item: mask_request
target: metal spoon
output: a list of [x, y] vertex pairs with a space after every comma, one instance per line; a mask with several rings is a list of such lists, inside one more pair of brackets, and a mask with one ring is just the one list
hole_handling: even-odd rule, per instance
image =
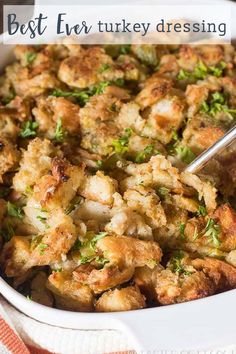
[[191, 164], [187, 166], [185, 170], [186, 172], [195, 173], [197, 172], [205, 166], [208, 162], [210, 160], [215, 157], [215, 156], [221, 152], [230, 145], [236, 140], [236, 125], [232, 128], [221, 138], [209, 148], [199, 155]]

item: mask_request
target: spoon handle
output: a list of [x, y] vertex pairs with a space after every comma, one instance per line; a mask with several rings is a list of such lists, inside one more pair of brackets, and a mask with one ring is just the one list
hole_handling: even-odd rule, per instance
[[186, 172], [195, 173], [197, 172], [205, 166], [208, 162], [210, 160], [215, 157], [215, 156], [221, 152], [236, 140], [236, 125], [228, 131], [224, 136], [217, 141], [210, 147], [199, 155], [192, 163], [187, 166], [185, 170]]

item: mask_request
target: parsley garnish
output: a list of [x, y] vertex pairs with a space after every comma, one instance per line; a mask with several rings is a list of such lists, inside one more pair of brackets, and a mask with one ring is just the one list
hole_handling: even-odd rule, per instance
[[179, 225], [180, 238], [183, 239], [185, 239], [185, 227], [186, 227], [185, 223], [182, 223], [182, 221]]
[[175, 147], [175, 150], [180, 159], [187, 164], [191, 163], [196, 157], [196, 156], [189, 147], [181, 145], [179, 145]]
[[128, 146], [130, 137], [131, 137], [132, 133], [133, 132], [131, 128], [126, 128], [125, 130], [125, 134], [118, 139], [113, 141], [112, 144], [113, 147], [116, 153], [124, 155], [128, 150]]
[[54, 140], [59, 143], [63, 143], [65, 137], [65, 133], [66, 133], [62, 126], [62, 121], [60, 117], [57, 122], [56, 128], [55, 131]]
[[169, 194], [170, 190], [168, 188], [161, 186], [163, 187], [158, 187], [157, 190], [157, 194], [158, 194], [160, 198], [164, 198], [165, 197]]
[[20, 137], [24, 138], [31, 137], [35, 137], [36, 135], [36, 131], [39, 125], [38, 123], [30, 120], [26, 122], [25, 122], [21, 131], [20, 132]]
[[174, 273], [178, 273], [179, 275], [184, 274], [182, 275], [187, 275], [187, 276], [192, 274], [191, 272], [186, 270], [182, 264], [182, 260], [184, 257], [184, 252], [180, 251], [175, 251], [174, 254], [173, 258], [171, 260], [171, 266], [172, 270]]
[[158, 153], [157, 149], [156, 151], [153, 144], [149, 144], [151, 145], [146, 146], [143, 151], [139, 152], [136, 156], [135, 161], [137, 163], [141, 163], [145, 162], [150, 159], [151, 156], [154, 155], [158, 154]]
[[200, 205], [198, 209], [197, 214], [199, 216], [206, 216], [207, 215], [207, 211], [205, 206]]
[[180, 80], [190, 79], [194, 80], [205, 79], [207, 75], [212, 75], [216, 77], [221, 77], [226, 66], [226, 63], [222, 61], [216, 66], [206, 66], [201, 60], [195, 67], [193, 71], [191, 72], [187, 71], [183, 69], [180, 70], [177, 79]]
[[233, 118], [233, 114], [236, 114], [236, 109], [230, 109], [228, 106], [227, 100], [224, 94], [219, 92], [214, 92], [211, 97], [209, 101], [210, 102], [204, 101], [202, 104], [200, 110], [200, 112], [209, 114], [210, 115], [214, 117], [217, 113], [219, 113], [223, 112], [228, 114], [231, 119]]
[[100, 233], [94, 236], [89, 242], [90, 249], [91, 247], [94, 251], [97, 241], [105, 237], [105, 235], [106, 237], [108, 233], [106, 232], [100, 232]]
[[126, 55], [124, 54], [129, 54], [131, 51], [131, 44], [126, 44], [128, 45], [121, 45], [119, 49], [121, 50], [119, 50], [120, 54]]
[[81, 197], [79, 196], [75, 196], [71, 201], [69, 205], [65, 211], [65, 212], [67, 215], [71, 213], [81, 201]]
[[6, 105], [12, 101], [15, 97], [16, 96], [14, 92], [10, 92], [9, 95], [6, 96], [1, 99], [2, 104]]
[[15, 218], [22, 219], [24, 217], [24, 213], [22, 208], [17, 206], [14, 204], [8, 201], [7, 204], [7, 211], [8, 215], [12, 216], [13, 217], [17, 217]]
[[54, 89], [51, 94], [52, 96], [59, 97], [72, 97], [76, 98], [77, 101], [82, 108], [87, 102], [88, 102], [89, 98], [95, 95], [97, 95], [102, 94], [107, 86], [109, 86], [110, 83], [107, 81], [102, 81], [96, 86], [80, 91], [63, 91], [59, 89]]
[[221, 243], [220, 238], [219, 240], [220, 230], [220, 226], [216, 223], [214, 219], [210, 218], [208, 218], [206, 226], [204, 230], [204, 236], [207, 236], [213, 243], [215, 247], [219, 247]]
[[44, 243], [40, 243], [38, 246], [38, 247], [40, 251], [40, 255], [43, 255], [45, 251], [48, 247], [48, 245]]
[[28, 52], [25, 54], [26, 58], [27, 65], [31, 64], [36, 59], [37, 55], [36, 53], [32, 52]]
[[102, 73], [106, 71], [110, 70], [111, 67], [110, 66], [108, 63], [104, 63], [104, 65], [103, 63], [99, 69], [98, 68], [98, 73]]

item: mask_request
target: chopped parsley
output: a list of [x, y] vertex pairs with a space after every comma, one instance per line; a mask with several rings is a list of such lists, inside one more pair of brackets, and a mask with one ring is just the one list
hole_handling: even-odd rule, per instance
[[60, 117], [57, 122], [57, 123], [54, 136], [54, 140], [59, 143], [63, 143], [65, 136], [66, 132], [62, 126], [62, 121]]
[[186, 227], [185, 223], [181, 222], [179, 225], [180, 238], [183, 240], [185, 239], [185, 227]]
[[174, 255], [170, 262], [171, 268], [171, 270], [175, 273], [179, 274], [180, 275], [185, 275], [187, 276], [192, 274], [193, 273], [187, 270], [186, 270], [182, 263], [182, 261], [184, 257], [184, 252], [180, 250], [174, 252]]
[[91, 247], [94, 251], [97, 241], [105, 237], [105, 235], [106, 237], [108, 233], [106, 232], [100, 232], [100, 233], [94, 236], [89, 242], [90, 249]]
[[51, 94], [52, 96], [59, 97], [65, 97], [65, 98], [69, 97], [73, 97], [77, 100], [78, 104], [82, 107], [87, 103], [90, 98], [91, 97], [95, 95], [102, 94], [107, 86], [109, 86], [110, 83], [107, 81], [103, 81], [98, 84], [98, 85], [84, 90], [78, 91], [63, 91], [59, 89], [54, 89]]
[[25, 57], [27, 65], [31, 65], [29, 64], [33, 63], [37, 56], [37, 54], [33, 52], [27, 52], [25, 55]]
[[31, 195], [33, 193], [33, 189], [32, 186], [28, 185], [27, 185], [24, 193], [26, 196]]
[[187, 71], [183, 69], [180, 70], [178, 75], [177, 78], [179, 80], [184, 80], [188, 79], [195, 80], [200, 80], [205, 79], [208, 75], [212, 75], [216, 77], [219, 77], [223, 75], [223, 72], [226, 67], [227, 66], [225, 62], [221, 61], [218, 65], [214, 66], [207, 66], [201, 61], [199, 61], [199, 62], [195, 67], [193, 71]]
[[111, 67], [108, 63], [104, 63], [104, 65], [103, 63], [99, 69], [98, 68], [98, 73], [102, 73], [107, 71], [111, 69]]
[[20, 137], [25, 138], [31, 137], [35, 137], [36, 136], [36, 132], [39, 125], [38, 123], [30, 120], [26, 122], [25, 122], [21, 131], [20, 132]]
[[24, 217], [24, 213], [22, 207], [16, 205], [8, 201], [7, 204], [7, 212], [9, 216], [15, 217], [19, 219], [22, 219]]
[[163, 187], [158, 187], [157, 190], [157, 194], [158, 194], [160, 198], [165, 198], [170, 192], [171, 191], [167, 188], [162, 186]]
[[71, 201], [69, 205], [65, 211], [65, 212], [67, 215], [71, 213], [81, 201], [82, 199], [81, 197], [76, 195]]
[[123, 155], [124, 154], [128, 151], [128, 147], [130, 136], [131, 138], [132, 132], [133, 132], [131, 128], [126, 128], [125, 130], [125, 134], [118, 139], [113, 141], [112, 144], [113, 147], [116, 153]]
[[155, 148], [153, 144], [149, 144], [151, 145], [146, 146], [143, 151], [140, 152], [136, 155], [135, 160], [136, 163], [141, 163], [145, 162], [150, 159], [151, 156], [158, 154], [158, 152]]
[[32, 301], [32, 296], [31, 295], [27, 295], [26, 298], [28, 300]]
[[236, 114], [236, 109], [230, 109], [228, 105], [226, 96], [223, 93], [219, 92], [214, 92], [211, 96], [211, 97], [208, 101], [204, 101], [201, 106], [200, 111], [200, 112], [208, 114], [214, 117], [217, 114], [222, 112], [227, 113], [231, 120], [232, 118], [233, 120], [233, 115]]
[[43, 255], [45, 251], [48, 247], [48, 244], [42, 243], [41, 242], [38, 246], [38, 247], [40, 251], [40, 255]]
[[220, 226], [216, 223], [214, 219], [208, 217], [206, 226], [204, 230], [204, 236], [208, 237], [210, 241], [211, 242], [213, 243], [215, 247], [219, 247], [221, 243], [220, 238], [219, 240], [220, 230]]
[[119, 49], [120, 54], [121, 54], [125, 55], [130, 53], [131, 51], [131, 44], [126, 44], [128, 45], [121, 45]]
[[207, 211], [205, 206], [201, 205], [200, 205], [197, 212], [197, 216], [206, 216], [207, 215]]
[[179, 145], [175, 147], [175, 150], [178, 156], [184, 163], [188, 164], [192, 162], [196, 157], [196, 156], [189, 147], [183, 145]]
[[5, 105], [9, 104], [15, 97], [16, 96], [14, 92], [10, 92], [9, 94], [1, 99], [2, 104]]

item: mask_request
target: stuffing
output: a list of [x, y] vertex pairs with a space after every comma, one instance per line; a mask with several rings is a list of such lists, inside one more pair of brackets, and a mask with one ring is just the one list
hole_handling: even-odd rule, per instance
[[137, 212], [145, 216], [149, 225], [153, 228], [161, 227], [166, 225], [166, 218], [165, 213], [161, 205], [160, 200], [156, 193], [152, 189], [145, 188], [141, 185], [132, 190], [132, 189], [127, 190], [124, 194], [124, 200], [126, 200], [128, 207]]
[[201, 181], [201, 179], [197, 176], [187, 172], [183, 172], [180, 176], [182, 182], [188, 186], [193, 187], [198, 192], [198, 196], [199, 200], [204, 200], [206, 207], [208, 211], [213, 211], [215, 210], [217, 205], [216, 202], [216, 190], [210, 183]]
[[31, 256], [27, 264], [30, 267], [37, 265], [48, 265], [58, 261], [62, 260], [71, 248], [75, 242], [77, 237], [76, 228], [70, 216], [66, 215], [61, 212], [57, 210], [54, 215], [52, 215], [46, 224], [45, 233], [42, 234], [36, 237], [32, 245], [32, 249]]
[[47, 280], [47, 275], [43, 272], [38, 272], [34, 278], [32, 280], [30, 285], [31, 291], [31, 292], [30, 296], [32, 300], [46, 306], [52, 307], [53, 305], [54, 300], [52, 295], [50, 291], [48, 290], [46, 286]]
[[112, 217], [109, 223], [105, 225], [105, 230], [110, 233], [113, 233], [119, 236], [126, 235], [146, 240], [152, 240], [153, 237], [151, 228], [144, 219], [143, 216], [136, 212], [130, 207], [129, 207], [118, 193], [113, 194], [114, 203], [110, 213]]
[[196, 174], [185, 172], [186, 166], [233, 127], [236, 116], [235, 48], [230, 45], [116, 45], [81, 45], [64, 38], [61, 43], [49, 45], [17, 45], [14, 50], [15, 59], [0, 76], [0, 273], [17, 290], [34, 301], [48, 306], [71, 311], [100, 312], [125, 311], [190, 301], [236, 288], [236, 205], [235, 201], [236, 179], [235, 148], [233, 144], [203, 168]]
[[21, 275], [25, 273], [29, 268], [28, 263], [30, 259], [31, 255], [30, 246], [30, 242], [27, 237], [19, 236], [13, 236], [10, 241], [4, 244], [3, 250], [1, 254], [0, 260], [1, 266], [5, 273], [9, 277], [16, 277]]
[[117, 126], [116, 119], [122, 106], [130, 97], [127, 91], [122, 88], [114, 86], [105, 86], [99, 93], [92, 96], [86, 104], [80, 111], [80, 123], [82, 139], [81, 142], [81, 146], [89, 151], [103, 155], [107, 155], [111, 150], [112, 142], [120, 135], [120, 128]]
[[9, 140], [5, 138], [2, 136], [0, 136], [0, 183], [1, 181], [2, 183], [4, 174], [13, 170], [17, 167], [19, 161], [20, 155], [19, 151], [18, 151], [16, 146]]
[[13, 179], [13, 184], [14, 188], [17, 192], [24, 193], [27, 189], [27, 187], [33, 187], [36, 182], [44, 175], [50, 170], [52, 157], [54, 157], [57, 153], [57, 149], [51, 144], [49, 140], [41, 140], [40, 138], [36, 138], [30, 142], [27, 148], [27, 150], [23, 151], [22, 157], [20, 163], [20, 169], [15, 175]]
[[101, 81], [114, 81], [124, 77], [123, 71], [117, 68], [114, 63], [110, 56], [105, 53], [104, 49], [97, 47], [92, 47], [88, 49], [83, 51], [82, 50], [79, 56], [71, 56], [62, 61], [58, 73], [58, 75], [61, 81], [67, 83], [67, 85], [72, 86], [79, 88], [83, 88], [95, 85]]
[[82, 183], [84, 178], [84, 166], [74, 166], [70, 164], [66, 161], [57, 157], [52, 159], [50, 168], [51, 174], [47, 174], [41, 177], [34, 187], [33, 192], [28, 200], [25, 210], [26, 215], [29, 216], [32, 210], [31, 208], [42, 209], [46, 211], [46, 212], [60, 208], [64, 210], [69, 206], [70, 201], [74, 198], [79, 187]]
[[89, 312], [93, 310], [93, 296], [92, 292], [89, 287], [80, 283], [76, 281], [70, 273], [65, 271], [63, 272], [54, 272], [49, 276], [47, 284], [48, 289], [53, 293], [58, 308], [66, 310], [75, 311], [80, 311]]
[[56, 129], [59, 121], [61, 124], [61, 129], [68, 133], [68, 134], [78, 136], [80, 132], [79, 106], [66, 99], [62, 97], [57, 97], [49, 96], [46, 100], [41, 96], [37, 101], [37, 106], [32, 111], [36, 121], [39, 125], [39, 131], [45, 134], [46, 138], [52, 139], [55, 137]]
[[120, 289], [110, 290], [104, 293], [97, 301], [94, 309], [98, 312], [106, 312], [125, 311], [132, 310], [141, 309], [145, 307], [145, 298], [139, 291], [138, 287], [132, 286]]
[[182, 186], [180, 181], [180, 177], [176, 168], [172, 167], [171, 163], [162, 155], [158, 155], [152, 157], [148, 163], [138, 164], [131, 164], [127, 165], [124, 169], [129, 176], [122, 181], [121, 185], [122, 189], [132, 188], [140, 184], [146, 187], [150, 187], [154, 188], [161, 186], [172, 189], [177, 190], [182, 190]]
[[82, 184], [80, 188], [79, 189], [80, 194], [84, 197], [90, 200], [106, 205], [111, 205], [113, 202], [113, 194], [116, 192], [117, 184], [116, 180], [108, 176], [105, 176], [103, 172], [99, 171], [93, 176], [88, 176]]

